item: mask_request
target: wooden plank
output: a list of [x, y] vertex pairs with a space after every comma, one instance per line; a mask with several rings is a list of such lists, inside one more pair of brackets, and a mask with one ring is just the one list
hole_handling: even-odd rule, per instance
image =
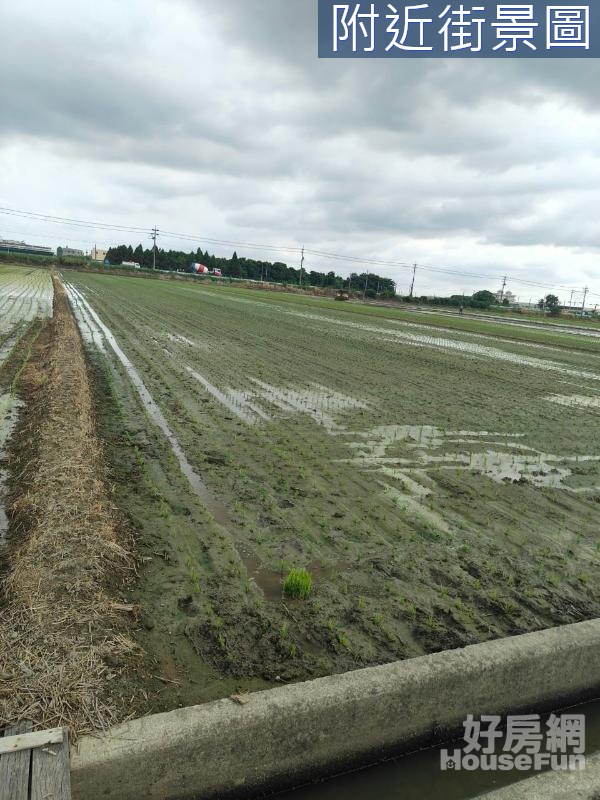
[[[0, 757], [0, 800], [28, 800], [29, 778], [31, 755], [31, 750], [23, 750], [16, 752], [6, 753]], [[9, 727], [4, 732], [6, 737], [26, 733], [31, 730], [31, 722], [22, 722]]]
[[56, 728], [43, 731], [39, 731], [10, 736], [6, 736], [0, 739], [0, 755], [7, 753], [13, 753], [21, 750], [32, 749], [48, 745], [61, 743], [63, 740], [63, 728]]
[[31, 800], [71, 800], [70, 779], [70, 764], [68, 734], [68, 729], [64, 729], [63, 742], [32, 750], [31, 779]]

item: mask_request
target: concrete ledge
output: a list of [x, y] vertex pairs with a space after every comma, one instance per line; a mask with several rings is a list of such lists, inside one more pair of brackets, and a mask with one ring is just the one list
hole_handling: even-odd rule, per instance
[[266, 787], [293, 785], [305, 778], [334, 773], [349, 764], [369, 763], [459, 729], [466, 714], [505, 713], [532, 708], [547, 708], [597, 693], [600, 689], [600, 620], [594, 620], [333, 676], [252, 694], [244, 706], [227, 699], [135, 720], [112, 729], [101, 738], [83, 737], [72, 757], [72, 791], [74, 800], [173, 800], [242, 796]]
[[600, 753], [586, 758], [586, 770], [581, 772], [548, 772], [519, 782], [510, 786], [482, 795], [481, 800], [600, 800]]

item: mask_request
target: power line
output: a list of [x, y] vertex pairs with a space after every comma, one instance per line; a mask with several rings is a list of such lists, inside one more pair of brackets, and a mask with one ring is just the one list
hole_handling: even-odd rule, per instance
[[3, 207], [0, 207], [0, 213], [5, 215], [71, 226], [76, 227], [93, 228], [101, 230], [115, 230], [125, 232], [146, 232], [147, 228], [132, 226], [127, 226], [95, 222], [84, 221], [66, 217], [61, 217]]
[[[305, 247], [244, 242], [209, 237], [163, 230], [161, 235], [166, 238], [240, 248], [256, 249], [268, 252], [308, 255], [329, 260], [373, 266], [387, 270], [408, 269], [415, 270], [415, 265], [406, 261], [386, 260], [369, 257], [361, 257], [310, 249]], [[93, 228], [98, 230], [148, 234], [149, 229], [144, 227], [113, 224], [45, 214], [6, 207], [0, 207], [0, 214], [80, 228]], [[418, 264], [419, 269], [439, 274], [491, 281], [509, 281], [533, 288], [570, 291], [571, 286], [544, 283], [515, 277], [490, 275], [472, 272], [455, 267], [424, 264]], [[155, 229], [158, 236], [158, 228], [150, 229], [156, 251], [156, 241], [153, 235]], [[588, 292], [591, 296], [600, 297], [600, 293]]]
[[[3, 234], [16, 234], [22, 236], [26, 236], [29, 238], [45, 239], [43, 238], [54, 236], [55, 234], [45, 231], [32, 233], [31, 231], [20, 229], [2, 227], [1, 232]], [[86, 240], [78, 239], [67, 236], [61, 237], [63, 241], [67, 242], [91, 245], [95, 243], [94, 240]]]

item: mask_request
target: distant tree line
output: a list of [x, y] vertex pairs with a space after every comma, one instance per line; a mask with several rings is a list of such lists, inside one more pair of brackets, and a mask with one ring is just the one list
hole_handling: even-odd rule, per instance
[[452, 295], [448, 297], [415, 296], [411, 298], [407, 296], [401, 298], [407, 302], [413, 302], [431, 305], [449, 306], [458, 307], [482, 309], [486, 309], [498, 303], [495, 294], [487, 290], [483, 290], [474, 293], [472, 296], [458, 295]]
[[[188, 252], [158, 249], [156, 256], [157, 268], [163, 270], [185, 272], [190, 270], [191, 264], [195, 262], [203, 264], [211, 270], [220, 269], [224, 277], [243, 279], [269, 281], [286, 284], [300, 284], [300, 268], [291, 267], [282, 262], [272, 262], [240, 257], [234, 252], [231, 258], [215, 256], [199, 248], [195, 251]], [[354, 292], [364, 292], [367, 297], [395, 297], [395, 287], [393, 280], [373, 274], [351, 274], [348, 279], [337, 275], [333, 271], [323, 272], [312, 270], [303, 270], [302, 277], [303, 284], [318, 287], [327, 287], [335, 289], [348, 289]], [[151, 248], [144, 249], [141, 244], [134, 248], [129, 245], [119, 245], [108, 250], [107, 259], [111, 264], [118, 265], [125, 261], [138, 262], [142, 268], [151, 269], [153, 265], [153, 252]]]

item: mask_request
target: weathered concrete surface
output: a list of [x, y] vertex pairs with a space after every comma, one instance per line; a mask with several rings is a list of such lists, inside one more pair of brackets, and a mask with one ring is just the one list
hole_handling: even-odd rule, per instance
[[242, 706], [228, 699], [135, 720], [112, 729], [102, 738], [83, 737], [72, 757], [72, 789], [74, 800], [167, 800], [183, 798], [223, 798], [234, 792], [242, 795], [262, 787], [292, 785], [306, 777], [332, 773], [351, 762], [368, 763], [449, 730], [458, 730], [466, 714], [505, 713], [531, 708], [554, 707], [563, 700], [577, 699], [600, 689], [600, 619], [496, 641], [256, 693]]
[[481, 800], [600, 800], [600, 754], [586, 757], [586, 770], [581, 772], [549, 772], [519, 782], [505, 788], [481, 795]]

